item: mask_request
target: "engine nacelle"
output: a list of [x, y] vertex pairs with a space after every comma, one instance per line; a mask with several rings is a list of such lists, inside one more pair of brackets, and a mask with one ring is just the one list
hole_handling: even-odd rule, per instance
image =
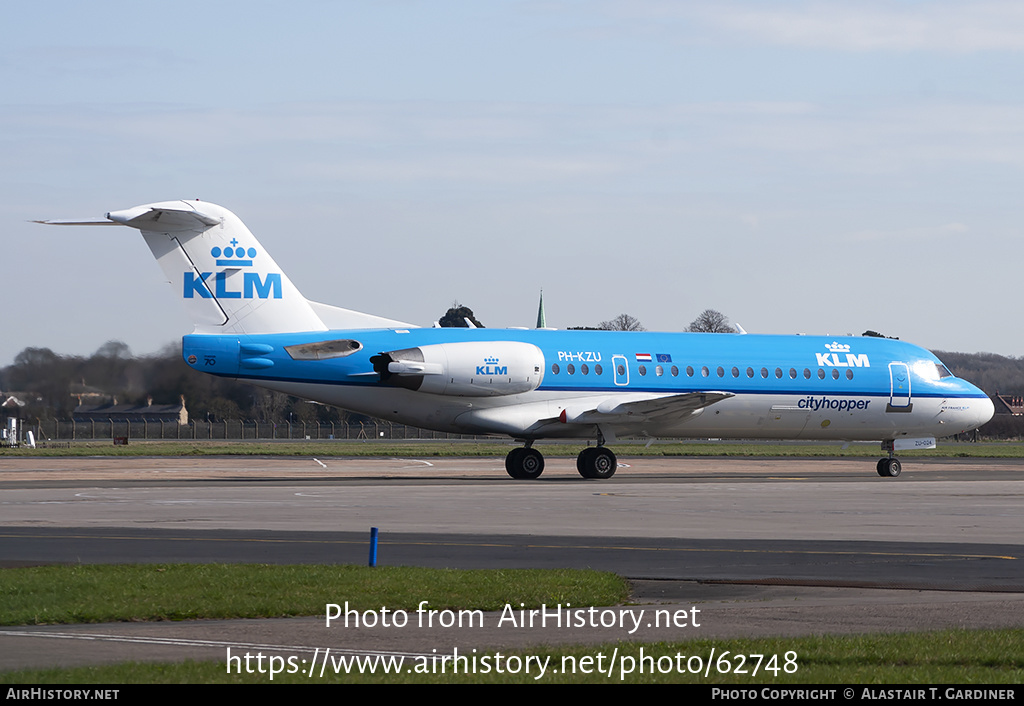
[[481, 397], [519, 394], [534, 390], [541, 384], [544, 372], [544, 357], [540, 349], [532, 344], [510, 341], [473, 341], [430, 345], [381, 353], [369, 358], [383, 383], [422, 392], [443, 395]]

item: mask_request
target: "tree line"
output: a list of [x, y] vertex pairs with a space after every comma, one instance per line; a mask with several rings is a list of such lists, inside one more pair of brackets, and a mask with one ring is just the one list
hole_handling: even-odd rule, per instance
[[108, 402], [112, 396], [121, 404], [144, 404], [150, 396], [156, 404], [171, 404], [184, 397], [190, 418], [215, 421], [245, 419], [280, 422], [284, 421], [335, 423], [365, 421], [369, 418], [323, 405], [316, 404], [233, 380], [200, 373], [189, 367], [182, 359], [180, 343], [169, 344], [153, 355], [133, 356], [128, 346], [120, 341], [110, 341], [88, 356], [60, 355], [48, 348], [25, 347], [15, 358], [13, 364], [0, 369], [0, 391], [6, 394], [15, 393], [27, 405], [19, 411], [23, 418], [70, 419], [80, 400], [85, 404]]

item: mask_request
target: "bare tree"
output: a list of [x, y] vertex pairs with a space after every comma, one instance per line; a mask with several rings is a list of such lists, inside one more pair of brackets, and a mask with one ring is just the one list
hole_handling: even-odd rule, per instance
[[689, 325], [686, 330], [690, 332], [717, 333], [735, 333], [736, 329], [730, 324], [727, 317], [717, 310], [710, 309], [706, 309], [693, 321]]
[[626, 331], [646, 331], [645, 327], [641, 324], [639, 320], [629, 314], [623, 313], [608, 321], [603, 321], [596, 327], [601, 330]]

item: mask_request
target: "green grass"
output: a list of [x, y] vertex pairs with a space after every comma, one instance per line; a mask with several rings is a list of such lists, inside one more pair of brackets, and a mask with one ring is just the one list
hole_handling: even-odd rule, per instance
[[[548, 671], [540, 683], [629, 683], [770, 684], [917, 684], [926, 685], [973, 684], [1019, 684], [1024, 678], [1024, 630], [981, 630], [899, 634], [757, 639], [708, 640], [650, 644], [630, 643], [499, 651], [507, 660], [508, 656], [550, 658]], [[226, 661], [190, 662], [167, 664], [130, 663], [110, 666], [68, 669], [27, 670], [0, 674], [0, 683], [150, 684], [163, 683], [269, 683], [269, 674], [227, 673]], [[274, 683], [536, 683], [537, 673], [498, 674], [493, 666], [490, 674], [452, 674], [450, 668], [444, 674], [411, 674], [406, 671], [426, 662], [407, 657], [401, 673], [333, 674], [329, 668], [323, 678], [302, 673], [276, 673]], [[709, 675], [685, 673], [686, 665], [701, 666], [688, 658], [698, 655], [705, 663], [714, 654]], [[763, 654], [760, 674], [753, 674], [755, 657], [748, 657], [742, 664], [747, 674], [734, 673], [740, 665], [738, 655], [748, 655]], [[580, 673], [581, 659], [592, 658], [594, 668], [603, 663], [606, 673]], [[638, 674], [641, 654], [648, 657], [656, 673]], [[574, 660], [578, 670], [575, 674], [562, 670]], [[632, 672], [622, 676], [622, 667], [632, 666]], [[611, 676], [607, 674], [607, 665], [616, 665]], [[674, 668], [681, 663], [684, 674]]]
[[508, 603], [526, 603], [527, 607], [570, 602], [576, 605], [615, 605], [628, 599], [628, 583], [613, 574], [581, 570], [459, 570], [398, 567], [242, 565], [205, 564], [87, 565], [0, 569], [0, 625], [243, 618], [258, 618], [324, 615], [326, 603], [345, 603], [358, 610], [415, 609], [421, 600], [429, 600], [431, 609], [462, 608], [498, 610]]
[[[626, 581], [611, 574], [588, 571], [496, 570], [466, 571], [387, 567], [226, 565], [89, 565], [0, 570], [0, 623], [7, 625], [109, 621], [323, 615], [326, 603], [348, 603], [357, 610], [414, 609], [425, 599], [433, 609], [497, 610], [507, 604], [533, 606], [570, 603], [576, 606], [618, 605], [629, 599]], [[501, 650], [503, 656], [551, 658], [543, 683], [683, 682], [748, 684], [813, 683], [992, 684], [1024, 681], [1024, 629], [900, 634], [728, 640], [698, 640], [670, 643], [635, 643]], [[225, 661], [168, 663], [130, 663], [99, 667], [13, 671], [0, 674], [0, 684], [74, 683], [122, 684], [189, 683], [267, 683], [269, 674], [228, 674]], [[295, 683], [341, 682], [416, 683], [478, 682], [495, 683], [533, 682], [537, 672], [474, 675], [387, 673], [380, 669], [374, 674], [341, 674], [310, 678], [303, 673], [275, 675], [274, 682]], [[562, 664], [591, 658], [593, 668], [609, 664], [614, 653], [617, 667], [613, 675], [563, 672]], [[760, 674], [735, 674], [739, 655], [779, 655], [773, 664], [766, 657]], [[714, 649], [716, 668], [707, 676], [677, 672], [677, 664], [697, 666], [686, 658], [697, 656], [706, 661]], [[641, 649], [653, 665], [673, 668], [667, 673], [637, 674]], [[632, 664], [634, 672], [622, 678], [621, 667]], [[787, 674], [787, 653], [796, 653]], [[411, 658], [405, 669], [425, 663]], [[461, 653], [473, 650], [468, 636]], [[744, 665], [752, 672], [752, 657]]]
[[[0, 457], [65, 456], [270, 456], [361, 457], [485, 457], [504, 456], [515, 444], [509, 440], [481, 441], [405, 441], [383, 440], [359, 441], [183, 441], [133, 441], [127, 446], [115, 446], [106, 441], [71, 442], [66, 446], [52, 448], [14, 449], [0, 448]], [[834, 457], [878, 457], [881, 452], [879, 443], [854, 443], [843, 449], [841, 443], [768, 443], [733, 441], [710, 442], [706, 441], [668, 441], [645, 446], [646, 442], [613, 444], [609, 446], [620, 457], [673, 456]], [[1024, 458], [1024, 444], [1012, 442], [956, 443], [942, 441], [935, 450], [900, 452], [901, 457], [943, 457]], [[571, 457], [577, 455], [584, 443], [541, 443], [537, 445], [547, 457]]]

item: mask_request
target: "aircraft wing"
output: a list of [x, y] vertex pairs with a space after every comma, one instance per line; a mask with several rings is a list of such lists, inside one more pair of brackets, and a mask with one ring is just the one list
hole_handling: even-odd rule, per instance
[[652, 420], [664, 421], [675, 416], [680, 418], [735, 395], [733, 393], [714, 391], [704, 391], [622, 401], [616, 397], [607, 398], [595, 407], [568, 419], [565, 411], [559, 421], [571, 423], [603, 424], [614, 423], [634, 423]]

